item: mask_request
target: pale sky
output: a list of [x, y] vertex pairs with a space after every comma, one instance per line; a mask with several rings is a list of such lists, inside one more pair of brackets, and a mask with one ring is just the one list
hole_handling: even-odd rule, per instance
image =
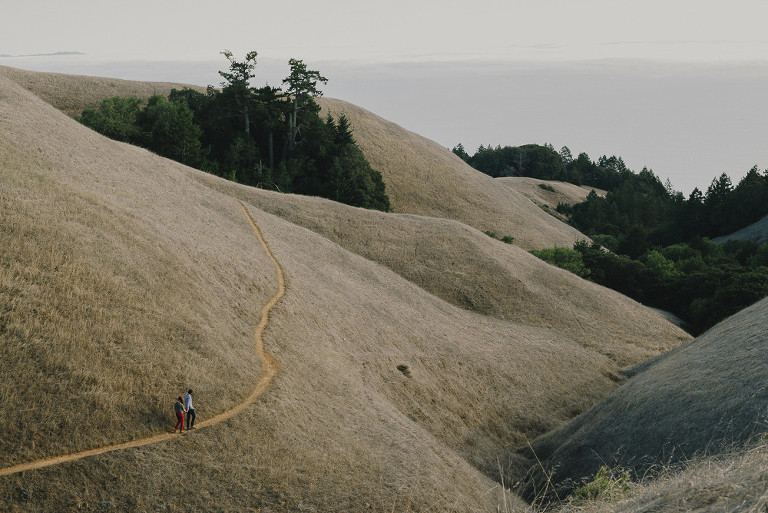
[[534, 59], [551, 58], [564, 59], [618, 56], [707, 60], [768, 59], [768, 36], [765, 31], [768, 3], [763, 0], [702, 1], [698, 0], [475, 0], [389, 0], [385, 2], [294, 0], [261, 3], [251, 0], [133, 0], [127, 3], [102, 0], [0, 0], [0, 54], [15, 55], [75, 51], [110, 60], [135, 59], [198, 60], [215, 57], [225, 47], [239, 54], [256, 48], [264, 57], [282, 59], [299, 55], [306, 60], [356, 59], [397, 61], [431, 59]]
[[[621, 155], [635, 172], [646, 166], [687, 194], [694, 185], [704, 189], [714, 176], [726, 171], [736, 179], [754, 165], [767, 169], [768, 107], [762, 91], [768, 90], [768, 0], [474, 0], [391, 0], [376, 3], [359, 0], [257, 2], [253, 0], [136, 0], [120, 3], [107, 0], [0, 0], [0, 57], [0, 65], [41, 70], [104, 75], [140, 80], [172, 80], [218, 86], [217, 70], [226, 67], [220, 52], [226, 48], [241, 56], [252, 49], [260, 52], [256, 80], [278, 86], [290, 57], [300, 58], [329, 78], [326, 94], [350, 101], [449, 147], [462, 142], [470, 153], [480, 144], [511, 145], [547, 142], [598, 158], [601, 154]], [[82, 55], [51, 57], [21, 56], [79, 51]]]

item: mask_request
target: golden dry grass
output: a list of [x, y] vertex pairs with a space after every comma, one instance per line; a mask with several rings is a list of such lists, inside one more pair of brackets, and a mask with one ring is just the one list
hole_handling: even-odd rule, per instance
[[[272, 389], [250, 409], [221, 426], [181, 437], [172, 442], [107, 454], [51, 468], [0, 478], [0, 509], [11, 511], [145, 510], [270, 511], [494, 511], [505, 502], [494, 476], [526, 469], [517, 449], [529, 438], [550, 430], [604, 398], [616, 385], [618, 369], [688, 340], [685, 334], [643, 306], [557, 270], [466, 225], [486, 214], [448, 210], [444, 219], [368, 212], [322, 200], [269, 193], [231, 184], [129, 146], [104, 139], [61, 114], [9, 78], [7, 70], [0, 74], [0, 345], [0, 459], [4, 465], [144, 436], [171, 427], [172, 399], [188, 386], [196, 389], [196, 405], [201, 419], [224, 410], [245, 397], [259, 377], [260, 362], [252, 349], [252, 330], [276, 285], [272, 265], [240, 212], [237, 199], [244, 202], [286, 273], [287, 293], [274, 310], [264, 341], [283, 365]], [[396, 129], [378, 144], [427, 157], [434, 144]], [[541, 210], [523, 198], [515, 226], [526, 227], [525, 212]], [[555, 220], [533, 216], [532, 225], [559, 234]], [[508, 510], [525, 509], [522, 500], [506, 495]], [[35, 87], [58, 87], [48, 74]]]
[[617, 365], [614, 370], [639, 362], [690, 339], [689, 334], [666, 322], [660, 322], [660, 315], [613, 291], [583, 280], [570, 273], [546, 264], [515, 245], [505, 244], [457, 221], [408, 215], [394, 215], [350, 207], [319, 198], [308, 198], [243, 187], [201, 173], [196, 178], [211, 187], [256, 205], [262, 209], [316, 232], [346, 249], [387, 267], [401, 276], [454, 305], [490, 316], [554, 330], [581, 344], [614, 360]]
[[0, 76], [4, 76], [34, 93], [43, 100], [72, 117], [79, 116], [85, 108], [97, 108], [103, 99], [119, 96], [134, 97], [142, 99], [146, 99], [155, 94], [168, 95], [172, 89], [179, 89], [187, 87], [201, 91], [206, 90], [200, 87], [174, 83], [130, 81], [103, 77], [86, 77], [57, 73], [41, 73], [0, 66]]
[[513, 236], [517, 245], [527, 250], [558, 246], [571, 247], [579, 239], [586, 238], [580, 232], [548, 215], [522, 194], [494, 179], [472, 168], [450, 151], [436, 143], [377, 116], [364, 109], [336, 99], [320, 98], [319, 104], [336, 118], [343, 113], [349, 119], [355, 138], [373, 167], [382, 173], [394, 211], [456, 220], [482, 231], [492, 231], [501, 236]]
[[590, 191], [594, 190], [599, 195], [605, 197], [606, 191], [586, 186], [580, 186], [568, 183], [544, 180], [528, 177], [503, 177], [495, 179], [499, 182], [523, 195], [548, 213], [566, 222], [567, 218], [556, 211], [559, 204], [573, 205], [585, 201]]
[[[0, 438], [2, 464], [17, 463], [38, 454], [55, 454], [147, 434], [166, 426], [168, 405], [179, 392], [199, 383], [213, 412], [236, 402], [249, 386], [229, 386], [216, 377], [228, 373], [245, 384], [257, 381], [259, 366], [251, 348], [251, 328], [274, 277], [258, 271], [261, 257], [236, 205], [214, 216], [207, 198], [174, 190], [174, 175], [135, 164], [138, 149], [95, 138], [107, 153], [82, 151], [96, 141], [93, 134], [64, 118], [40, 117], [28, 102], [37, 103], [15, 89], [4, 88], [1, 116], [3, 240], [2, 272], [3, 396], [2, 421], [6, 434]], [[215, 221], [220, 231], [198, 241], [192, 235]], [[175, 212], [159, 213], [151, 203], [175, 202]], [[251, 261], [235, 260], [245, 244], [255, 255]], [[75, 136], [81, 148], [66, 143]], [[93, 427], [87, 433], [80, 429], [84, 422]], [[31, 139], [36, 146], [33, 153], [26, 146]], [[40, 411], [46, 412], [46, 422], [39, 422]], [[160, 201], [158, 189], [168, 191]], [[155, 159], [139, 151], [142, 159]]]

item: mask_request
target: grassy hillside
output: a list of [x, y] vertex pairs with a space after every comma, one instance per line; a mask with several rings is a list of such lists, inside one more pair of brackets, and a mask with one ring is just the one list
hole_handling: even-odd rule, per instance
[[544, 210], [553, 215], [557, 215], [556, 210], [559, 204], [574, 205], [585, 201], [590, 191], [594, 189], [599, 196], [605, 196], [606, 191], [587, 186], [579, 186], [571, 183], [542, 180], [529, 177], [498, 177], [497, 181], [522, 194]]
[[[553, 219], [516, 191], [500, 186], [497, 181], [473, 169], [452, 153], [439, 145], [354, 105], [336, 99], [318, 98], [320, 105], [335, 116], [345, 114], [350, 121], [357, 141], [374, 168], [382, 173], [394, 211], [454, 219], [479, 229], [515, 237], [517, 244], [526, 249], [535, 249], [557, 245], [570, 247], [582, 235], [571, 227]], [[37, 73], [0, 66], [0, 73], [10, 78], [60, 110], [72, 116], [80, 114], [84, 108], [96, 108], [103, 99], [119, 95], [145, 98], [155, 94], [168, 94], [171, 89], [185, 87], [180, 84], [129, 81], [97, 77], [83, 77], [51, 73]]]
[[553, 480], [568, 489], [570, 479], [578, 485], [580, 477], [593, 475], [602, 465], [625, 468], [640, 476], [666, 465], [684, 463], [699, 458], [726, 455], [733, 460], [733, 453], [764, 434], [768, 425], [765, 406], [768, 402], [768, 356], [768, 300], [763, 300], [717, 325], [697, 339], [635, 369], [636, 374], [605, 401], [534, 444], [534, 449], [548, 468], [556, 469]]
[[567, 336], [584, 346], [609, 357], [616, 362], [615, 371], [690, 339], [684, 332], [658, 320], [658, 313], [642, 307], [624, 296], [581, 279], [572, 274], [548, 265], [514, 245], [505, 244], [456, 221], [408, 215], [393, 215], [350, 207], [319, 198], [308, 198], [243, 187], [205, 175], [196, 175], [203, 183], [311, 230], [347, 249], [392, 270], [401, 276], [454, 305], [490, 316], [554, 330]]
[[205, 88], [175, 83], [131, 81], [102, 77], [88, 77], [55, 73], [32, 72], [14, 68], [0, 66], [0, 76], [5, 76], [17, 84], [32, 92], [45, 101], [71, 117], [79, 116], [85, 108], [98, 108], [102, 100], [116, 96], [134, 97], [144, 99], [148, 98], [155, 94], [168, 95], [172, 89], [180, 89], [184, 87], [190, 87], [203, 92]]
[[[40, 99], [59, 97], [57, 77], [27, 78], [23, 85], [36, 84], [34, 95], [3, 70], [0, 77], [0, 231], [3, 240], [0, 273], [0, 393], [0, 467], [146, 436], [172, 428], [172, 401], [182, 390], [193, 387], [200, 420], [229, 409], [250, 393], [261, 372], [251, 337], [261, 309], [277, 287], [273, 266], [238, 207], [243, 200], [285, 272], [287, 292], [272, 312], [264, 341], [282, 365], [271, 389], [253, 407], [223, 424], [181, 436], [173, 441], [108, 454], [0, 478], [0, 508], [11, 511], [150, 510], [242, 511], [247, 509], [341, 511], [496, 511], [501, 504], [523, 509], [520, 499], [499, 496], [498, 471], [519, 472], [529, 464], [517, 452], [526, 440], [547, 432], [606, 397], [616, 386], [620, 369], [688, 340], [686, 334], [639, 304], [561, 272], [458, 221], [363, 211], [326, 201], [244, 188], [94, 134]], [[376, 139], [405, 155], [420, 138], [394, 130], [389, 139]], [[444, 215], [472, 219], [482, 216], [453, 209]], [[525, 208], [510, 205], [520, 211], [516, 226], [527, 227]], [[58, 77], [75, 85], [78, 77]], [[361, 147], [366, 136], [355, 129]]]
[[517, 245], [527, 250], [556, 246], [571, 247], [576, 240], [585, 236], [574, 229], [548, 215], [522, 194], [508, 187], [504, 187], [496, 180], [472, 168], [450, 151], [434, 142], [408, 131], [361, 108], [339, 100], [320, 98], [320, 104], [335, 116], [345, 114], [350, 121], [357, 142], [374, 168], [382, 173], [395, 212], [453, 219], [483, 231], [492, 231], [501, 236], [513, 236]]

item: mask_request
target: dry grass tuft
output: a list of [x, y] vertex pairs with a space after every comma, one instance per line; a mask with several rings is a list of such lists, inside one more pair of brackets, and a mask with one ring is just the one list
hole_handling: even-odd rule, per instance
[[621, 499], [603, 499], [569, 504], [552, 510], [562, 513], [574, 511], [588, 511], [594, 513], [607, 513], [667, 511], [755, 511], [764, 511], [768, 505], [768, 475], [765, 470], [768, 463], [768, 446], [761, 440], [743, 447], [731, 449], [722, 454], [696, 458], [686, 462], [683, 468], [679, 465], [672, 465], [658, 469], [656, 478], [645, 478], [633, 484]]

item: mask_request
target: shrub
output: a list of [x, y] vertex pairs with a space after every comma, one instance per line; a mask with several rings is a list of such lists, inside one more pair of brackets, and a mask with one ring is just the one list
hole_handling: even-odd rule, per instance
[[589, 482], [585, 480], [583, 485], [575, 489], [569, 499], [576, 502], [601, 499], [604, 500], [613, 500], [621, 498], [631, 489], [631, 480], [628, 471], [619, 469], [615, 470], [609, 470], [604, 464]]
[[540, 188], [546, 191], [552, 192], [556, 192], [556, 190], [551, 185], [544, 183], [542, 183], [538, 185], [539, 187]]
[[761, 266], [768, 267], [768, 243], [762, 243], [757, 250], [754, 255], [751, 256], [748, 261], [749, 265], [754, 268]]
[[539, 250], [532, 250], [531, 254], [551, 264], [571, 272], [581, 277], [586, 277], [590, 275], [591, 271], [585, 266], [582, 255], [579, 251], [572, 249], [558, 247]]
[[498, 236], [495, 232], [491, 231], [485, 231], [484, 233], [490, 237], [503, 242], [507, 244], [513, 244], [515, 239], [514, 237], [508, 235], [501, 237]]

